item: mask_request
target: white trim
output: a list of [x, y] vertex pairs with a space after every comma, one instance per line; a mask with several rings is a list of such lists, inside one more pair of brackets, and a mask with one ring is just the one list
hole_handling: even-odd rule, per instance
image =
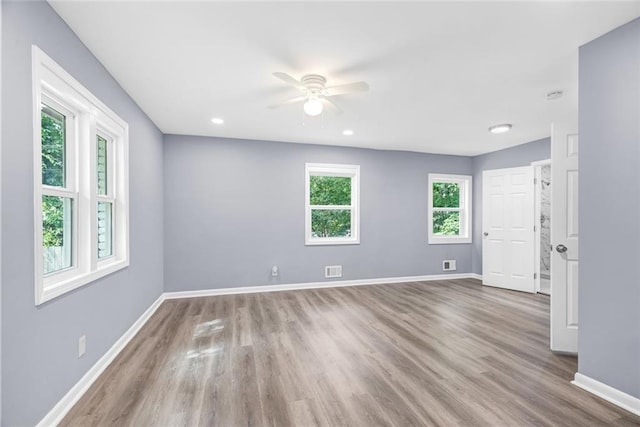
[[[129, 154], [128, 124], [110, 109], [52, 59], [36, 46], [32, 45], [33, 134], [34, 208], [34, 247], [35, 305], [38, 305], [109, 274], [129, 266]], [[53, 195], [72, 199], [71, 268], [43, 276], [42, 211], [42, 195]], [[43, 101], [66, 116], [68, 129], [65, 156], [65, 186], [61, 188], [42, 185], [41, 172], [41, 105]], [[110, 197], [112, 204], [112, 223], [113, 255], [97, 262], [97, 217], [96, 206], [98, 201], [95, 168], [95, 136], [98, 130], [110, 138], [111, 149], [110, 168]]]
[[[355, 245], [360, 244], [359, 226], [360, 224], [360, 165], [333, 164], [311, 163], [305, 163], [305, 245], [309, 246], [320, 245]], [[310, 177], [313, 176], [323, 176], [344, 177], [351, 178], [351, 204], [348, 206], [318, 206], [310, 205]], [[311, 231], [311, 217], [313, 209], [323, 209], [327, 210], [338, 209], [349, 209], [351, 213], [351, 236], [347, 237], [335, 237], [313, 238]]]
[[130, 264], [125, 260], [119, 260], [109, 257], [110, 263], [99, 267], [95, 270], [80, 274], [72, 274], [68, 280], [58, 282], [54, 285], [45, 287], [41, 292], [40, 301], [37, 305], [62, 295], [70, 291], [127, 267]]
[[535, 161], [530, 163], [531, 166], [538, 166], [551, 165], [551, 159], [544, 159], [546, 160]]
[[37, 425], [37, 427], [45, 427], [54, 426], [60, 423], [64, 417], [98, 378], [110, 364], [119, 354], [152, 316], [164, 300], [164, 295], [161, 295], [135, 322], [114, 344], [86, 373], [48, 413]]
[[[470, 175], [458, 175], [434, 173], [428, 173], [428, 180], [427, 218], [428, 240], [428, 244], [467, 244], [472, 243], [472, 185], [473, 177]], [[455, 183], [460, 184], [459, 207], [450, 209], [452, 211], [459, 211], [459, 217], [460, 231], [462, 234], [457, 236], [451, 235], [446, 236], [433, 234], [433, 214], [434, 210], [450, 210], [445, 208], [433, 208], [433, 182], [446, 182]]]
[[570, 383], [585, 390], [611, 403], [636, 415], [640, 416], [640, 399], [621, 391], [601, 382], [579, 373], [576, 373], [574, 380]]
[[343, 287], [404, 283], [425, 281], [452, 280], [472, 278], [476, 278], [477, 275], [469, 273], [461, 274], [448, 274], [398, 277], [347, 280], [299, 283], [272, 285], [247, 286], [228, 288], [198, 290], [192, 291], [164, 292], [164, 299], [188, 298], [204, 296], [212, 296], [272, 292], [311, 289]]
[[469, 278], [471, 278], [482, 281], [482, 274], [474, 273], [469, 273]]

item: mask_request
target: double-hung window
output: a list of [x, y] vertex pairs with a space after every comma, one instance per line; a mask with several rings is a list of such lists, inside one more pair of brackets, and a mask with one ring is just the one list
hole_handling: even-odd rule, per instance
[[35, 302], [39, 304], [129, 265], [128, 246], [128, 125], [38, 48], [33, 46], [34, 155], [35, 267]]
[[360, 167], [356, 165], [339, 165], [306, 163], [305, 228], [305, 244], [310, 245], [353, 244], [359, 244], [359, 179]]
[[468, 243], [472, 242], [471, 225], [471, 205], [472, 177], [465, 175], [429, 174], [428, 181], [429, 188], [428, 193], [428, 244]]

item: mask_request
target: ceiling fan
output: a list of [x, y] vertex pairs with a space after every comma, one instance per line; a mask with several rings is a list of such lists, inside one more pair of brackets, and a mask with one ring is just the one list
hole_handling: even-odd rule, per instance
[[334, 96], [369, 91], [369, 84], [363, 81], [330, 87], [326, 87], [326, 80], [324, 76], [313, 74], [305, 75], [299, 81], [288, 74], [280, 72], [274, 72], [273, 76], [295, 87], [301, 91], [302, 95], [274, 105], [269, 106], [269, 108], [277, 108], [286, 105], [304, 102], [303, 107], [305, 114], [312, 116], [316, 116], [321, 114], [325, 106], [330, 110], [337, 114], [342, 114], [343, 110], [339, 107], [329, 98]]

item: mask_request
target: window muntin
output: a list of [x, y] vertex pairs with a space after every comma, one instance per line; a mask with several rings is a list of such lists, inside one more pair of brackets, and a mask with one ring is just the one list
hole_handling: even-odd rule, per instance
[[129, 265], [128, 206], [128, 125], [38, 48], [33, 46], [34, 139], [35, 249], [35, 300], [37, 305]]
[[435, 174], [429, 174], [428, 221], [428, 239], [430, 244], [447, 243], [471, 243], [471, 176]]
[[307, 163], [306, 168], [306, 194], [305, 201], [306, 221], [305, 241], [307, 245], [338, 244], [359, 244], [359, 165], [343, 165], [313, 164]]

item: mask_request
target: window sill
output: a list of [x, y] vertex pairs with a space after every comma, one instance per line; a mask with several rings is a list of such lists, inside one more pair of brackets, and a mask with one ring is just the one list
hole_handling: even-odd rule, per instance
[[118, 260], [99, 266], [97, 270], [76, 275], [68, 279], [55, 282], [51, 284], [45, 285], [42, 291], [36, 294], [36, 306], [40, 305], [44, 303], [99, 279], [129, 266], [129, 260]]
[[319, 240], [315, 240], [309, 241], [308, 239], [305, 243], [306, 246], [317, 246], [338, 245], [359, 245], [360, 243], [359, 239], [340, 240], [332, 239], [317, 239]]
[[472, 244], [472, 238], [468, 237], [449, 237], [445, 238], [441, 237], [430, 237], [428, 240], [428, 244]]

